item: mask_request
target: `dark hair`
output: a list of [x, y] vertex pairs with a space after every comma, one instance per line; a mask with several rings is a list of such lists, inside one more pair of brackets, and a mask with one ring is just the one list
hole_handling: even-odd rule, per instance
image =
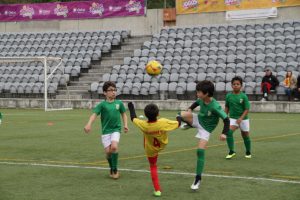
[[243, 85], [243, 81], [241, 77], [239, 76], [234, 76], [236, 77], [232, 78], [231, 83], [232, 85], [234, 81], [239, 81], [241, 85]]
[[103, 87], [103, 91], [106, 92], [108, 91], [106, 90], [110, 87], [112, 87], [116, 88], [116, 86], [114, 82], [108, 81], [104, 83]]
[[200, 82], [196, 85], [196, 91], [200, 92], [198, 91], [200, 91], [204, 94], [207, 94], [208, 92], [208, 96], [211, 97], [213, 96], [214, 92], [214, 85], [211, 81], [205, 80]]
[[156, 120], [159, 113], [159, 109], [158, 109], [157, 105], [153, 104], [148, 104], [144, 109], [144, 113], [146, 117], [147, 117], [149, 121], [154, 121]]

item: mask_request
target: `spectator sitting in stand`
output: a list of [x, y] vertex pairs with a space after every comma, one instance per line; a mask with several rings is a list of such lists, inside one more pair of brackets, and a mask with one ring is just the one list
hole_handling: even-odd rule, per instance
[[263, 99], [262, 97], [261, 101], [265, 101], [268, 100], [268, 93], [269, 95], [271, 90], [275, 90], [279, 83], [278, 79], [273, 75], [270, 69], [266, 69], [265, 71], [265, 75], [262, 80], [261, 87], [261, 89], [263, 93]]
[[286, 74], [285, 78], [283, 82], [283, 84], [285, 88], [285, 92], [288, 97], [289, 102], [291, 99], [292, 93], [293, 91], [296, 87], [297, 80], [296, 79], [293, 75], [291, 71], [288, 71]]
[[296, 86], [293, 91], [294, 91], [294, 100], [297, 101], [300, 99], [300, 73], [297, 78], [297, 81]]

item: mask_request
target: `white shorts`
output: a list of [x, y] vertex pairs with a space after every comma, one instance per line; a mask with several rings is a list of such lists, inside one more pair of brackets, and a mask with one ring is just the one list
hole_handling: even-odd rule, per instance
[[238, 120], [230, 118], [230, 126], [235, 126], [240, 128], [242, 130], [240, 131], [249, 132], [250, 128], [250, 126], [249, 119], [243, 120], [241, 120], [243, 121], [239, 124], [238, 125], [236, 121]]
[[120, 133], [118, 132], [114, 132], [110, 134], [106, 134], [102, 135], [102, 143], [104, 147], [105, 148], [106, 148], [111, 145], [112, 141], [117, 142], [119, 142], [120, 138]]
[[208, 141], [209, 141], [210, 135], [210, 133], [203, 128], [199, 122], [198, 117], [198, 115], [193, 113], [193, 122], [192, 126], [195, 128], [197, 128], [197, 133], [195, 137], [201, 139]]

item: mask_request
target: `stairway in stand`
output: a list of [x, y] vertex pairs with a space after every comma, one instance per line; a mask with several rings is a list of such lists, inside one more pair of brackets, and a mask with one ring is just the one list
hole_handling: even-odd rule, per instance
[[102, 55], [101, 60], [93, 61], [92, 62], [88, 71], [80, 73], [80, 77], [75, 80], [70, 81], [68, 87], [59, 89], [55, 99], [68, 99], [68, 92], [69, 90], [70, 99], [91, 99], [91, 93], [89, 92], [91, 83], [97, 81], [101, 82], [103, 74], [110, 73], [113, 66], [115, 65], [119, 65], [123, 64], [124, 57], [133, 56], [134, 49], [140, 49], [144, 42], [150, 40], [152, 36], [134, 36], [136, 37], [131, 37], [125, 40], [117, 49], [112, 49], [111, 53]]

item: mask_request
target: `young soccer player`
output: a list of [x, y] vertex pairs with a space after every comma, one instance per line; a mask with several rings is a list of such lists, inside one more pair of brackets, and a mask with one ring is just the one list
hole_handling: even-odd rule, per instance
[[144, 144], [145, 152], [149, 162], [152, 181], [155, 190], [154, 192], [154, 196], [161, 196], [161, 189], [159, 183], [157, 168], [157, 164], [158, 153], [165, 148], [168, 142], [168, 137], [167, 132], [177, 129], [180, 125], [181, 121], [179, 117], [177, 117], [177, 121], [167, 120], [169, 119], [163, 118], [157, 119], [159, 113], [159, 109], [155, 104], [151, 104], [147, 105], [144, 109], [144, 113], [148, 120], [149, 121], [138, 119], [135, 112], [134, 105], [130, 101], [128, 105], [131, 119], [136, 126], [143, 132], [144, 136]]
[[234, 157], [236, 154], [234, 148], [234, 142], [233, 133], [236, 129], [240, 128], [242, 137], [243, 137], [244, 142], [246, 150], [246, 154], [245, 157], [247, 158], [251, 158], [251, 141], [249, 135], [249, 128], [250, 130], [248, 114], [250, 108], [250, 104], [247, 95], [241, 91], [242, 86], [243, 82], [242, 78], [237, 76], [232, 79], [231, 82], [233, 90], [233, 91], [227, 94], [226, 97], [225, 107], [225, 111], [228, 115], [229, 112], [230, 120], [230, 129], [227, 136], [227, 142], [229, 150], [229, 154], [226, 157], [226, 159], [230, 159]]
[[[213, 98], [214, 90], [214, 84], [209, 81], [205, 80], [196, 84], [196, 88], [198, 100], [191, 105], [187, 111], [182, 111], [181, 114], [182, 120], [192, 127], [197, 128], [197, 133], [196, 138], [198, 138], [197, 160], [196, 175], [193, 183], [190, 189], [195, 190], [199, 189], [200, 183], [202, 178], [202, 174], [205, 162], [205, 150], [209, 140], [211, 134], [218, 124], [219, 118], [223, 118], [224, 125], [222, 133], [220, 136], [220, 140], [225, 141], [229, 128], [229, 123], [230, 125], [229, 119], [226, 114], [223, 110], [218, 102]], [[200, 105], [200, 110], [198, 115], [191, 112]]]
[[124, 132], [128, 132], [127, 117], [125, 111], [125, 107], [122, 101], [116, 99], [116, 87], [115, 83], [109, 81], [104, 83], [103, 87], [103, 91], [106, 99], [100, 103], [93, 109], [93, 113], [90, 117], [88, 122], [84, 128], [84, 132], [88, 133], [91, 131], [91, 127], [97, 116], [101, 115], [102, 133], [102, 142], [106, 155], [106, 157], [110, 167], [110, 176], [114, 179], [119, 179], [118, 164], [118, 144], [120, 139], [121, 127], [121, 122], [120, 115], [122, 116], [124, 128]]

